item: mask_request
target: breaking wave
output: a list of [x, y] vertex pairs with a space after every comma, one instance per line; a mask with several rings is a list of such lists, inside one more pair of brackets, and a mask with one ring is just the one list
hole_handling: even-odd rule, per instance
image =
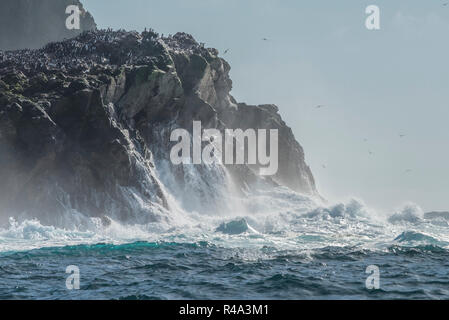
[[[131, 219], [126, 223], [116, 221], [113, 217], [91, 218], [70, 211], [65, 218], [73, 222], [65, 227], [48, 226], [35, 219], [9, 219], [9, 224], [0, 228], [0, 276], [7, 281], [0, 285], [0, 298], [7, 299], [246, 299], [280, 299], [419, 298], [447, 298], [449, 280], [442, 270], [446, 269], [449, 255], [449, 228], [446, 220], [438, 215], [424, 216], [418, 206], [409, 204], [387, 216], [379, 214], [357, 199], [327, 205], [322, 200], [298, 194], [284, 187], [260, 188], [238, 195], [227, 190], [222, 201], [228, 202], [226, 209], [204, 212], [194, 210], [200, 203], [188, 204], [189, 211], [182, 201], [176, 201], [176, 193], [171, 191], [169, 219], [146, 223]], [[369, 293], [365, 287], [365, 268], [371, 264], [380, 265], [382, 272], [382, 289]], [[65, 267], [73, 264], [80, 267], [82, 274], [82, 288], [75, 293], [65, 289]], [[150, 205], [141, 201], [137, 206]]]
[[182, 204], [177, 204], [177, 219], [172, 219], [142, 224], [131, 221], [125, 224], [110, 218], [91, 218], [80, 215], [72, 215], [73, 226], [63, 228], [45, 225], [34, 219], [17, 220], [13, 218], [9, 218], [9, 225], [0, 228], [0, 252], [28, 250], [36, 248], [86, 244], [107, 243], [118, 245], [139, 241], [193, 243], [205, 241], [224, 247], [251, 247], [255, 248], [272, 247], [278, 250], [311, 250], [329, 247], [353, 247], [363, 250], [371, 250], [384, 251], [395, 245], [412, 247], [422, 245], [430, 245], [447, 248], [449, 244], [449, 228], [444, 219], [424, 219], [422, 211], [418, 206], [407, 204], [400, 210], [386, 217], [379, 214], [369, 208], [360, 200], [356, 199], [334, 204], [323, 204], [321, 200], [298, 194], [284, 187], [277, 187], [268, 189], [260, 189], [239, 199], [241, 211], [199, 213], [198, 211], [187, 211], [182, 208]]

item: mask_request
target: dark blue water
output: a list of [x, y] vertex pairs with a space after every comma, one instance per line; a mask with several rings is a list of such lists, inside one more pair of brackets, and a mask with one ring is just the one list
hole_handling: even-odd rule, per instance
[[[0, 254], [0, 299], [445, 299], [449, 298], [449, 251], [437, 246], [425, 246], [411, 247], [391, 246], [382, 252], [357, 249], [353, 247], [327, 247], [308, 252], [288, 250], [282, 251], [269, 247], [254, 249], [219, 247], [206, 242], [188, 244], [136, 242], [122, 245], [100, 244], [45, 248], [21, 252], [5, 252]], [[378, 265], [380, 272], [380, 289], [368, 290], [364, 283], [368, 276], [365, 272], [367, 265]], [[80, 271], [80, 290], [70, 290], [66, 289], [66, 268], [70, 265], [78, 266]]]

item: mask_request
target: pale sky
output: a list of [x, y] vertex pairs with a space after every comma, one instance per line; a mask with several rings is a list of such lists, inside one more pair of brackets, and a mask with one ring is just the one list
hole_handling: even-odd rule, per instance
[[[285, 0], [83, 0], [84, 5], [94, 16], [100, 28], [121, 28], [140, 31], [147, 27], [166, 35], [182, 31], [192, 34], [198, 41], [220, 50], [231, 49], [223, 57], [232, 65], [231, 75], [234, 85], [232, 93], [238, 101], [252, 104], [273, 103], [279, 106], [281, 114], [305, 150], [306, 160], [311, 167], [321, 194], [329, 200], [336, 201], [354, 196], [362, 199], [373, 208], [389, 212], [407, 202], [418, 203], [425, 211], [449, 209], [449, 6], [443, 6], [446, 0], [314, 0], [307, 1]], [[379, 5], [381, 12], [381, 30], [371, 32], [365, 28], [365, 8], [369, 5]], [[317, 104], [326, 106], [316, 109]]]

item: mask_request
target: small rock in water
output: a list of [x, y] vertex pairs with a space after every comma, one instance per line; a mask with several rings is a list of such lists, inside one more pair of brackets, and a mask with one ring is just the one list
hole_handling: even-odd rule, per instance
[[447, 220], [449, 220], [449, 212], [428, 212], [424, 214], [424, 218], [427, 219], [435, 219], [439, 218]]
[[239, 219], [241, 220], [237, 220], [226, 223], [222, 223], [216, 230], [217, 232], [221, 232], [227, 234], [240, 234], [245, 232], [249, 230], [249, 227], [246, 220], [244, 219]]

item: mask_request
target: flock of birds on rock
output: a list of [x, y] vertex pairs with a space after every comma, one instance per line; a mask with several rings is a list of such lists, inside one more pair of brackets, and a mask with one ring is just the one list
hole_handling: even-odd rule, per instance
[[[155, 58], [148, 54], [146, 47], [154, 48], [167, 46], [170, 50], [192, 52], [202, 54], [213, 53], [219, 54], [211, 48], [206, 49], [203, 44], [198, 44], [190, 35], [183, 33], [178, 33], [172, 36], [164, 37], [151, 30], [140, 33], [121, 30], [114, 31], [110, 29], [87, 31], [75, 38], [50, 43], [41, 49], [36, 50], [0, 51], [0, 73], [5, 74], [14, 70], [19, 70], [25, 73], [46, 73], [60, 70], [69, 72], [80, 70], [88, 71], [91, 67], [99, 65], [137, 65], [148, 64]], [[151, 48], [150, 52], [155, 51]]]
[[[99, 43], [116, 43], [131, 33], [121, 30], [114, 32], [110, 29], [93, 32], [87, 32], [83, 35], [94, 38], [86, 43], [82, 43], [76, 40], [71, 40], [49, 44], [44, 49], [38, 50], [22, 50], [13, 54], [0, 51], [0, 65], [7, 61], [11, 64], [17, 66], [21, 62], [26, 64], [25, 69], [32, 69], [35, 71], [46, 71], [50, 67], [62, 68], [64, 69], [69, 66], [80, 66], [87, 67], [85, 59], [79, 59], [79, 55], [98, 54], [96, 44]], [[146, 28], [142, 35], [153, 34], [163, 40], [173, 49], [182, 42], [183, 50], [189, 50], [188, 46], [194, 47], [197, 45], [191, 36], [181, 33], [165, 38], [163, 35], [159, 37], [151, 28], [148, 32]], [[99, 55], [90, 62], [102, 63], [109, 63], [109, 57]], [[49, 60], [49, 51], [56, 54], [61, 59], [55, 64], [49, 61], [57, 57], [54, 56]], [[314, 107], [317, 109], [321, 109], [327, 106], [319, 104]], [[229, 54], [230, 48], [223, 50], [223, 54]], [[128, 59], [133, 61], [132, 53], [129, 53]], [[406, 134], [399, 134], [399, 138], [404, 138]], [[412, 169], [407, 169], [404, 173], [411, 173]], [[264, 36], [261, 41], [270, 41]], [[373, 156], [374, 152], [368, 151], [369, 155]], [[441, 4], [448, 7], [449, 2]], [[328, 167], [323, 164], [322, 168], [326, 169]], [[365, 137], [364, 142], [369, 141]], [[204, 47], [203, 43], [200, 47]]]

